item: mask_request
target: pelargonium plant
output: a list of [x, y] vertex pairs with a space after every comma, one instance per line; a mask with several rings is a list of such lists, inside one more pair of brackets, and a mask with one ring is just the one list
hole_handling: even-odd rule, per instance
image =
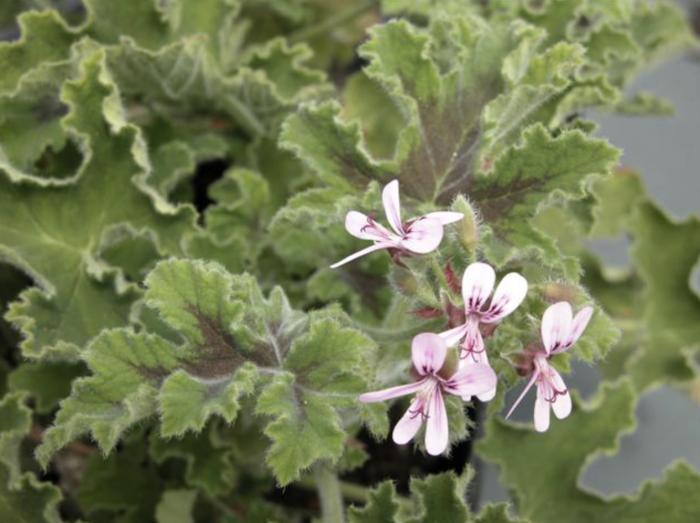
[[[684, 15], [672, 2], [635, 0], [11, 0], [0, 5], [0, 297], [4, 314], [0, 330], [0, 522], [532, 522], [697, 522], [700, 514], [700, 474], [681, 461], [631, 495], [595, 493], [578, 482], [594, 455], [615, 453], [621, 436], [635, 429], [635, 408], [643, 392], [664, 384], [688, 390], [697, 382], [700, 299], [687, 283], [700, 255], [700, 220], [673, 221], [650, 199], [633, 168], [619, 165], [620, 151], [597, 134], [593, 110], [638, 115], [666, 113], [669, 104], [649, 93], [629, 94], [627, 86], [646, 66], [697, 45]], [[631, 239], [629, 268], [615, 274], [590, 251], [591, 239], [622, 236]], [[568, 387], [573, 361], [596, 366], [603, 380], [590, 400]], [[480, 499], [483, 462], [495, 464], [511, 501], [493, 504]]]

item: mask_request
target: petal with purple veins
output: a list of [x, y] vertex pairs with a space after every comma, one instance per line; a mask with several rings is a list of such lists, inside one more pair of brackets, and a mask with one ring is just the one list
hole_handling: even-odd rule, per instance
[[465, 271], [462, 280], [462, 293], [467, 314], [471, 312], [479, 312], [481, 307], [486, 301], [490, 295], [495, 282], [495, 273], [493, 269], [490, 265], [480, 262], [476, 262], [468, 266]]
[[433, 251], [438, 247], [442, 240], [444, 232], [442, 224], [436, 219], [421, 217], [408, 225], [405, 233], [400, 242], [405, 249], [418, 254], [425, 254]]
[[482, 315], [481, 320], [484, 322], [490, 323], [498, 321], [510, 314], [521, 304], [527, 293], [528, 287], [526, 279], [518, 273], [509, 273], [500, 282], [495, 291], [490, 305], [487, 311]]
[[392, 435], [393, 441], [398, 444], [406, 444], [413, 438], [420, 428], [423, 422], [423, 417], [422, 412], [424, 408], [424, 401], [419, 398], [415, 398], [411, 403], [408, 409], [399, 421], [394, 428]]
[[496, 387], [497, 381], [497, 377], [491, 366], [481, 363], [462, 366], [450, 379], [445, 382], [443, 386], [446, 392], [463, 397], [470, 397], [475, 395], [487, 393]]
[[550, 379], [553, 387], [557, 393], [555, 400], [552, 404], [552, 409], [557, 418], [562, 419], [566, 418], [570, 413], [572, 409], [572, 403], [570, 394], [567, 389], [566, 385], [561, 376], [554, 368], [550, 368]]
[[436, 334], [432, 333], [420, 333], [413, 338], [412, 345], [412, 358], [414, 366], [417, 372], [424, 376], [438, 372], [443, 366], [447, 353], [447, 346], [444, 340]]
[[562, 301], [554, 304], [547, 308], [543, 316], [541, 327], [541, 334], [543, 343], [545, 350], [549, 353], [565, 346], [571, 332], [572, 312], [570, 304]]
[[366, 215], [357, 211], [350, 211], [346, 214], [345, 223], [345, 228], [351, 235], [360, 239], [378, 241], [385, 241], [393, 236], [387, 229]]

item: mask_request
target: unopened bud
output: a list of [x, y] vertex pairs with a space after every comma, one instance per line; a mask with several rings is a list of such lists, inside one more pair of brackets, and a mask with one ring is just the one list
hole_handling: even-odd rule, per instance
[[566, 301], [571, 302], [575, 301], [577, 293], [576, 287], [565, 283], [555, 282], [550, 282], [545, 284], [543, 292], [546, 300], [551, 303], [562, 301]]
[[458, 232], [461, 243], [470, 251], [476, 248], [478, 240], [478, 227], [475, 213], [468, 201], [464, 197], [460, 195], [455, 200], [451, 208], [452, 210], [463, 214], [464, 218], [455, 224]]

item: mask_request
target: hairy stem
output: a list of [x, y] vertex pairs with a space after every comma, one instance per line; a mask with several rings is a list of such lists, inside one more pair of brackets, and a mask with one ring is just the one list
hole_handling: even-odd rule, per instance
[[483, 483], [483, 462], [476, 453], [474, 449], [474, 441], [482, 437], [484, 432], [484, 418], [486, 409], [484, 404], [480, 401], [474, 403], [474, 408], [472, 418], [475, 426], [473, 430], [473, 438], [471, 442], [471, 446], [469, 462], [474, 471], [474, 475], [471, 482], [467, 495], [467, 501], [471, 509], [476, 513], [480, 509]]
[[340, 483], [336, 473], [326, 465], [322, 464], [317, 464], [313, 470], [313, 474], [321, 506], [322, 519], [323, 523], [344, 523], [345, 519], [343, 497], [341, 491]]

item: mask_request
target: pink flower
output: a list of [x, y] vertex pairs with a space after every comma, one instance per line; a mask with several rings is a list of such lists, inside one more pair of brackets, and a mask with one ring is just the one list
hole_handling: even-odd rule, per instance
[[447, 377], [444, 374], [447, 369], [443, 369], [448, 349], [447, 345], [438, 335], [431, 333], [421, 333], [414, 337], [412, 344], [412, 356], [413, 364], [419, 378], [414, 383], [363, 394], [359, 397], [360, 401], [368, 403], [382, 401], [415, 393], [415, 396], [405, 414], [395, 426], [392, 436], [395, 443], [404, 444], [413, 439], [425, 420], [427, 426], [425, 434], [425, 446], [430, 455], [440, 455], [448, 446], [448, 420], [443, 398], [443, 394], [447, 393], [463, 397], [481, 393], [494, 387], [496, 382], [496, 376], [492, 369], [486, 365], [475, 365], [466, 367]]
[[506, 418], [510, 416], [532, 386], [537, 384], [537, 396], [534, 412], [534, 420], [536, 431], [543, 432], [548, 429], [550, 421], [550, 406], [557, 418], [564, 419], [570, 414], [572, 406], [570, 395], [561, 376], [547, 361], [554, 355], [566, 351], [577, 341], [586, 327], [593, 313], [593, 308], [589, 306], [582, 308], [574, 318], [569, 302], [559, 302], [548, 307], [543, 316], [541, 330], [543, 349], [534, 354], [533, 365], [533, 374], [527, 385], [509, 411]]
[[[468, 266], [463, 274], [462, 283], [462, 292], [464, 303], [465, 323], [457, 327], [439, 334], [446, 342], [450, 346], [461, 342], [461, 359], [464, 365], [481, 364], [488, 364], [484, 341], [479, 328], [480, 324], [493, 324], [498, 322], [515, 310], [523, 300], [527, 292], [528, 284], [524, 277], [516, 273], [509, 273], [501, 281], [497, 287], [490, 302], [486, 305], [494, 286], [496, 277], [494, 269], [486, 263], [477, 262]], [[476, 396], [483, 401], [488, 401], [495, 396], [496, 391], [495, 384], [493, 389]]]
[[351, 211], [347, 213], [345, 221], [346, 230], [352, 235], [361, 239], [372, 240], [374, 244], [351, 255], [332, 265], [331, 268], [336, 268], [364, 255], [382, 249], [395, 249], [400, 253], [426, 254], [434, 250], [439, 246], [443, 236], [443, 226], [458, 221], [463, 218], [463, 214], [455, 212], [435, 212], [403, 222], [401, 218], [398, 180], [393, 180], [384, 187], [382, 194], [383, 204], [387, 220], [391, 228], [391, 231], [378, 223], [371, 217], [356, 211]]

